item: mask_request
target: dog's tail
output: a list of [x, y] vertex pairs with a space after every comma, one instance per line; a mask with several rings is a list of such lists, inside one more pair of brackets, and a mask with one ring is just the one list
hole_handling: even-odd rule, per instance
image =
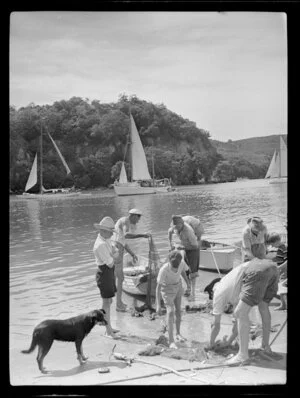
[[31, 344], [29, 348], [30, 349], [24, 350], [23, 350], [20, 352], [27, 354], [33, 352], [37, 345], [37, 334], [35, 333], [33, 333]]

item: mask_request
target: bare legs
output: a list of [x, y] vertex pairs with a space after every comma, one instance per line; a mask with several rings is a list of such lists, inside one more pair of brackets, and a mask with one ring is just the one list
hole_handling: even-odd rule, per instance
[[262, 321], [262, 333], [263, 331], [262, 339], [262, 349], [269, 351], [271, 351], [271, 349], [269, 345], [269, 341], [271, 324], [271, 316], [268, 303], [267, 303], [263, 301], [262, 302], [258, 304], [259, 311], [261, 315]]
[[103, 303], [102, 308], [105, 312], [106, 313], [105, 316], [106, 322], [107, 320], [106, 331], [107, 335], [112, 337], [116, 337], [112, 327], [111, 325], [110, 316], [110, 309], [112, 302], [112, 298], [103, 298]]
[[227, 361], [228, 364], [232, 364], [245, 361], [249, 358], [248, 352], [249, 336], [250, 327], [249, 314], [250, 308], [252, 307], [240, 300], [234, 312], [234, 316], [237, 318], [238, 324], [239, 348], [239, 352], [234, 357]]
[[176, 296], [174, 300], [174, 306], [166, 306], [167, 308], [167, 321], [169, 338], [169, 342], [170, 348], [177, 348], [176, 344], [175, 344], [173, 331], [174, 317], [174, 307], [175, 309], [175, 317], [176, 337], [176, 341], [185, 341], [185, 339], [180, 335], [181, 317], [181, 309], [182, 291], [179, 291]]

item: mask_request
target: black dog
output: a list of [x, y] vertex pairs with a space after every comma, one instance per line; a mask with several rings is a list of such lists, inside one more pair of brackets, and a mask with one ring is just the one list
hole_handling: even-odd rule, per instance
[[46, 373], [46, 370], [43, 366], [43, 361], [50, 349], [54, 340], [62, 341], [75, 342], [77, 354], [77, 358], [81, 365], [87, 360], [82, 351], [82, 341], [90, 332], [96, 324], [101, 325], [107, 325], [104, 315], [105, 311], [101, 309], [100, 310], [96, 310], [74, 317], [63, 320], [46, 320], [37, 325], [34, 329], [30, 349], [21, 351], [23, 353], [31, 353], [38, 344], [38, 351], [37, 360], [39, 369], [42, 373]]
[[207, 292], [209, 296], [209, 299], [212, 300], [213, 298], [213, 293], [214, 293], [213, 291], [214, 285], [220, 281], [221, 279], [222, 278], [217, 278], [213, 280], [205, 287], [204, 292]]

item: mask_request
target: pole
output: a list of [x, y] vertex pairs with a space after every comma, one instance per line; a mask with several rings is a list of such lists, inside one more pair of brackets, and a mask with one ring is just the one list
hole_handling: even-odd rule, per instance
[[220, 277], [221, 279], [222, 277], [222, 275], [221, 274], [216, 260], [215, 257], [212, 247], [211, 246], [211, 251], [213, 259], [217, 269], [218, 273]]
[[40, 145], [40, 194], [43, 194], [43, 141], [42, 143], [43, 138], [42, 121], [41, 122], [41, 128]]
[[287, 318], [284, 323], [283, 323], [281, 327], [277, 333], [274, 337], [270, 344], [270, 346], [272, 345], [279, 335], [283, 329], [287, 322]]
[[128, 144], [130, 149], [129, 152], [129, 166], [130, 182], [132, 182], [132, 149], [131, 126], [131, 109], [129, 104], [129, 137]]
[[154, 163], [153, 148], [153, 139], [152, 141], [152, 173], [153, 187], [155, 186], [154, 184], [155, 180], [153, 179], [155, 179], [154, 170]]

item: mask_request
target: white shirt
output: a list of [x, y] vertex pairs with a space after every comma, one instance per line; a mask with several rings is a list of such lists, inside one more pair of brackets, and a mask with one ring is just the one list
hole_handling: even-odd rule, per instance
[[174, 285], [174, 286], [178, 285], [181, 281], [181, 275], [182, 271], [188, 271], [189, 269], [185, 261], [181, 261], [179, 265], [178, 269], [175, 273], [171, 268], [171, 265], [168, 263], [164, 264], [160, 269], [157, 278], [157, 283], [162, 285], [163, 286], [169, 286]]
[[241, 289], [242, 279], [244, 273], [248, 266], [249, 262], [246, 262], [236, 267], [225, 276], [221, 280], [216, 286], [214, 293], [213, 302], [213, 315], [221, 315], [224, 311], [227, 304], [230, 303], [235, 306], [239, 300], [239, 294]]
[[96, 240], [94, 244], [93, 251], [95, 257], [96, 265], [99, 266], [105, 264], [109, 266], [110, 265], [114, 262], [113, 254], [113, 250], [110, 237], [109, 239], [104, 239], [99, 233]]
[[126, 241], [125, 237], [126, 233], [130, 233], [135, 234], [137, 229], [137, 225], [135, 224], [131, 224], [129, 221], [128, 217], [122, 217], [116, 222], [115, 227], [116, 232], [114, 234], [112, 238], [113, 241], [117, 241], [123, 245], [125, 245]]

